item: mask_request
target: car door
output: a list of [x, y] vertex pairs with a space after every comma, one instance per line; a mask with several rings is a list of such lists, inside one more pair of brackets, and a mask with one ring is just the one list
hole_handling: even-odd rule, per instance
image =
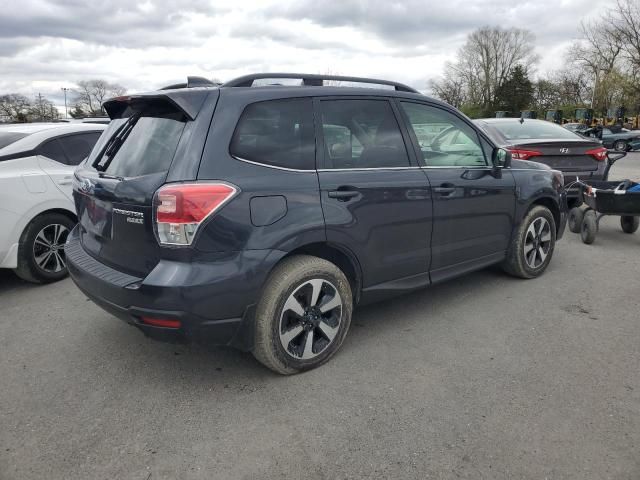
[[370, 292], [418, 287], [428, 283], [429, 254], [432, 208], [426, 176], [415, 162], [408, 135], [400, 129], [394, 105], [387, 99], [371, 97], [349, 98], [340, 97], [315, 99], [318, 165], [318, 172], [321, 194], [321, 202], [325, 219], [327, 241], [347, 248], [358, 258], [362, 271], [363, 291], [365, 295]]
[[39, 157], [39, 164], [42, 169], [52, 180], [64, 195], [72, 200], [72, 188], [73, 172], [75, 168], [83, 159], [87, 157], [102, 132], [100, 131], [93, 131], [61, 136], [52, 138], [42, 143], [37, 150]]
[[485, 139], [463, 118], [439, 106], [400, 100], [399, 105], [410, 128], [410, 132], [418, 159], [427, 174], [432, 189], [433, 207], [433, 230], [431, 240], [431, 281], [437, 282], [495, 262], [503, 258], [510, 242], [513, 226], [515, 207], [515, 180], [509, 169], [495, 169], [491, 163], [492, 145]]

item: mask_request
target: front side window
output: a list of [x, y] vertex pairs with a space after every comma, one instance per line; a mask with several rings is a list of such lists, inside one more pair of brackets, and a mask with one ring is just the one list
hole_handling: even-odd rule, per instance
[[384, 168], [409, 166], [409, 160], [405, 144], [392, 108], [387, 100], [329, 100], [321, 102], [321, 113], [324, 142], [326, 168], [336, 169], [351, 168]]
[[315, 143], [312, 100], [308, 98], [301, 99], [288, 99], [264, 101], [252, 104], [246, 107], [236, 127], [230, 146], [230, 154], [238, 158], [274, 166], [299, 170], [313, 170], [315, 166]]
[[424, 165], [431, 166], [465, 167], [486, 166], [487, 162], [478, 136], [474, 129], [456, 116], [442, 109], [426, 105], [407, 102], [401, 102], [402, 107], [416, 136]]

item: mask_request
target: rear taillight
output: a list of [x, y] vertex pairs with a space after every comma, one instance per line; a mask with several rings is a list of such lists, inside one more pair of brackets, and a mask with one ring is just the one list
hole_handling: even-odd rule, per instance
[[157, 235], [159, 243], [165, 245], [191, 245], [198, 228], [204, 220], [213, 214], [218, 210], [236, 194], [237, 188], [229, 184], [223, 183], [192, 183], [190, 184], [169, 184], [162, 187], [157, 191], [154, 200], [154, 209]]
[[594, 158], [598, 161], [605, 161], [607, 157], [607, 149], [604, 147], [598, 147], [593, 149], [592, 149], [585, 152], [585, 154], [592, 156]]
[[521, 149], [512, 148], [508, 149], [511, 153], [513, 159], [528, 160], [534, 157], [543, 155], [541, 151]]

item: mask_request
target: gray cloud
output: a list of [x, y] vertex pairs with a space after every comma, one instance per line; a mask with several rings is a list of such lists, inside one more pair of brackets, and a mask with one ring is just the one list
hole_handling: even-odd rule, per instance
[[594, 15], [613, 1], [555, 0], [449, 0], [442, 2], [428, 2], [424, 0], [331, 0], [324, 2], [313, 0], [187, 0], [179, 2], [172, 0], [10, 0], [0, 11], [0, 92], [17, 91], [32, 96], [40, 92], [60, 99], [60, 86], [71, 86], [79, 80], [98, 77], [124, 85], [132, 91], [147, 90], [183, 79], [188, 73], [225, 79], [255, 71], [282, 70], [320, 72], [329, 70], [343, 74], [387, 77], [425, 89], [427, 79], [438, 75], [445, 60], [451, 60], [469, 32], [484, 25], [527, 28], [535, 32], [544, 70], [561, 56], [560, 45], [565, 45], [576, 37], [580, 19], [586, 15]]
[[190, 14], [204, 14], [214, 17], [225, 10], [211, 6], [206, 0], [193, 1], [183, 5], [167, 0], [155, 1], [147, 8], [145, 3], [123, 0], [115, 0], [98, 2], [82, 0], [59, 0], [34, 3], [26, 1], [20, 8], [4, 8], [0, 10], [0, 39], [31, 38], [64, 38], [99, 44], [134, 48], [154, 46], [189, 45], [195, 41], [188, 28], [183, 30], [180, 36], [166, 34], [179, 30], [188, 24]]
[[361, 0], [345, 0], [325, 2], [319, 7], [317, 0], [298, 0], [290, 3], [283, 2], [265, 9], [264, 14], [266, 18], [285, 18], [293, 20], [305, 19], [324, 27], [355, 27], [371, 33], [386, 41], [396, 44], [401, 44], [409, 48], [424, 46], [434, 41], [442, 42], [484, 25], [496, 25], [531, 29], [539, 35], [542, 43], [553, 42], [575, 32], [575, 28], [583, 15], [602, 6], [603, 2], [589, 2], [577, 1], [561, 2], [554, 0], [527, 1], [501, 0], [452, 0], [440, 2], [427, 2], [423, 0], [393, 0], [382, 2], [369, 2]]

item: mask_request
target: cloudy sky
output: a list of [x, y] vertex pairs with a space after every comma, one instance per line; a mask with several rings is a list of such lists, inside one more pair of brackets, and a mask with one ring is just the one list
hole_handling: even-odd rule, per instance
[[451, 60], [469, 32], [483, 25], [528, 28], [536, 34], [538, 52], [542, 58], [537, 71], [544, 72], [561, 66], [564, 48], [577, 36], [580, 19], [598, 16], [614, 0], [291, 0], [143, 0], [4, 0], [0, 15], [0, 93], [19, 92], [31, 97], [40, 92], [62, 105], [61, 87], [72, 88], [79, 79], [102, 78], [119, 83], [131, 91], [149, 90], [184, 79], [188, 75], [198, 75], [225, 80], [250, 72], [277, 71], [344, 74], [387, 78], [404, 82], [425, 91], [428, 79], [439, 76], [446, 60]]

